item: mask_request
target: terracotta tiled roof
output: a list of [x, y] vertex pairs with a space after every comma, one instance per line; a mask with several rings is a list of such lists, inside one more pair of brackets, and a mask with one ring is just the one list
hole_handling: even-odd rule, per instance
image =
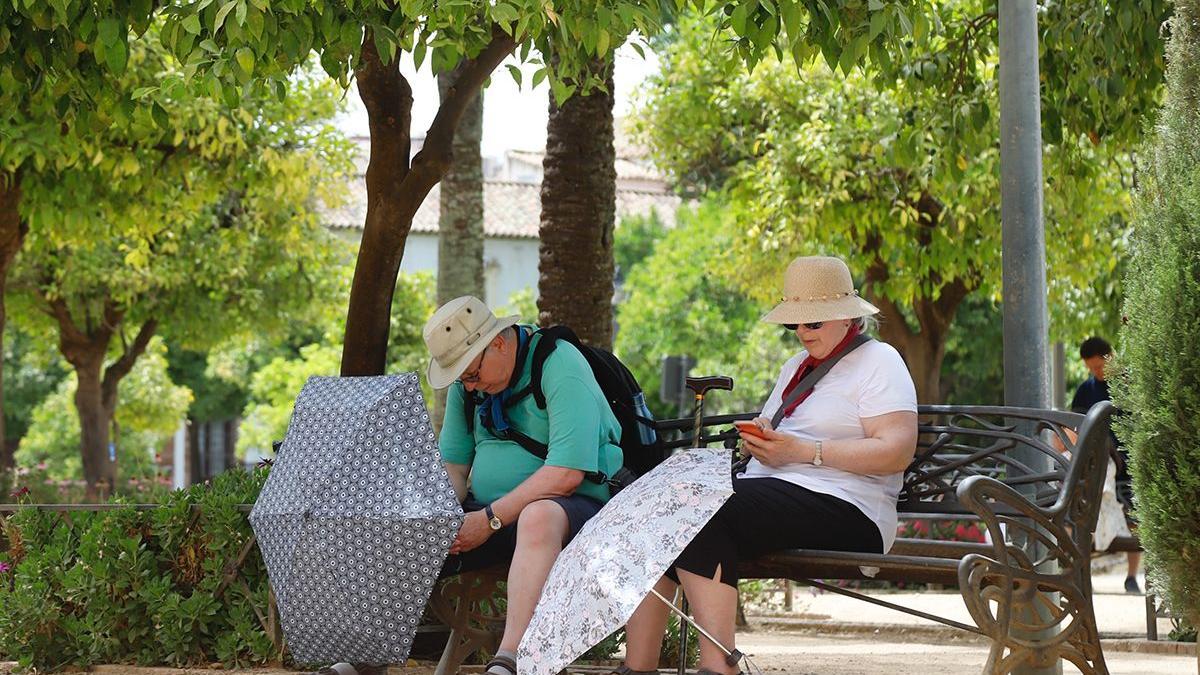
[[[484, 230], [487, 237], [537, 238], [540, 219], [540, 185], [535, 182], [521, 182], [493, 179], [484, 179]], [[660, 219], [667, 227], [674, 227], [675, 213], [682, 201], [678, 196], [653, 187], [666, 183], [643, 158], [635, 157], [617, 157], [616, 167], [618, 178], [616, 205], [618, 219], [631, 215], [646, 215], [656, 210]], [[360, 149], [356, 162], [357, 174], [349, 184], [347, 198], [341, 207], [324, 209], [326, 226], [338, 229], [361, 229], [365, 220], [367, 197], [364, 177], [369, 151], [369, 138], [355, 137], [354, 141]], [[436, 234], [438, 227], [440, 185], [435, 185], [415, 215], [412, 232]], [[543, 151], [509, 150], [508, 157], [540, 166], [544, 155]], [[621, 187], [623, 180], [637, 185]], [[413, 139], [414, 147], [424, 139]]]
[[[540, 184], [497, 181], [484, 181], [485, 237], [537, 238], [540, 222]], [[656, 210], [660, 219], [668, 227], [674, 227], [676, 210], [682, 202], [677, 195], [626, 189], [618, 189], [616, 196], [618, 218], [630, 215], [646, 215]], [[360, 229], [364, 223], [367, 203], [365, 181], [360, 177], [351, 184], [347, 201], [340, 209], [327, 209], [325, 218], [328, 226], [341, 229]], [[416, 214], [412, 231], [420, 233], [436, 233], [438, 229], [440, 190], [439, 184], [433, 188]]]

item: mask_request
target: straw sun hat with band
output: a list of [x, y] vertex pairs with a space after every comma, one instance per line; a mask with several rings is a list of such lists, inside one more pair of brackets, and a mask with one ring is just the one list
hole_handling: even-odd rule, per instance
[[470, 296], [463, 296], [448, 302], [437, 310], [427, 322], [423, 331], [423, 337], [432, 357], [427, 372], [430, 385], [437, 390], [447, 387], [460, 377], [475, 358], [479, 356], [493, 339], [505, 329], [517, 323], [519, 316], [497, 318], [480, 299]]
[[878, 313], [879, 309], [860, 297], [854, 287], [849, 268], [841, 259], [833, 257], [810, 256], [797, 258], [790, 263], [784, 277], [784, 297], [762, 320], [769, 323], [788, 324], [804, 324], [863, 317]]

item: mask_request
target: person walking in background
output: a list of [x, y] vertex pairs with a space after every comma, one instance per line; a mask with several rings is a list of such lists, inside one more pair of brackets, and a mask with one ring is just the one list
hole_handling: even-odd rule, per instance
[[[1085, 413], [1098, 402], [1111, 400], [1109, 384], [1106, 378], [1106, 368], [1113, 351], [1109, 343], [1100, 337], [1094, 336], [1084, 340], [1080, 347], [1080, 356], [1089, 371], [1090, 375], [1076, 390], [1070, 406], [1073, 412]], [[1130, 476], [1128, 470], [1128, 454], [1114, 434], [1114, 440], [1118, 451], [1116, 460], [1116, 476], [1117, 494], [1127, 513], [1131, 508]], [[1140, 551], [1127, 552], [1127, 575], [1124, 586], [1127, 593], [1141, 593], [1137, 578], [1141, 556]]]

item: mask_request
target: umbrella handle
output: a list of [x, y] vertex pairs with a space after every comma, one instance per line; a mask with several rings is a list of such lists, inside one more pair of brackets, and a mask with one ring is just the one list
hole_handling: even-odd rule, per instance
[[740, 651], [735, 650], [731, 650], [715, 639], [712, 635], [699, 625], [686, 613], [681, 610], [656, 590], [652, 588], [650, 592], [657, 597], [684, 621], [693, 627], [704, 637], [719, 648], [726, 656], [734, 659], [734, 663], [729, 665], [736, 665], [737, 661], [742, 655]]

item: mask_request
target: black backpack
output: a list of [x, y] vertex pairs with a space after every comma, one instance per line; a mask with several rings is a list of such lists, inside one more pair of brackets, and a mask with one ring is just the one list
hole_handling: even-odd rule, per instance
[[[535, 331], [541, 338], [533, 351], [530, 384], [509, 396], [504, 403], [507, 409], [528, 396], [533, 396], [537, 406], [544, 411], [547, 402], [541, 384], [545, 361], [562, 340], [574, 345], [585, 358], [621, 428], [620, 446], [623, 452], [625, 470], [616, 476], [606, 476], [598, 472], [587, 474], [586, 478], [595, 482], [609, 484], [614, 494], [638, 476], [645, 474], [664, 460], [668, 456], [654, 425], [654, 419], [645, 403], [643, 391], [630, 371], [612, 352], [583, 344], [573, 330], [565, 326], [554, 326]], [[516, 442], [529, 452], [544, 460], [548, 451], [547, 445], [531, 438], [510, 426], [507, 431], [499, 433], [489, 427], [489, 431], [498, 436]], [[467, 395], [464, 407], [468, 431], [473, 432], [477, 399]], [[530, 339], [517, 354], [517, 374], [527, 356]]]

